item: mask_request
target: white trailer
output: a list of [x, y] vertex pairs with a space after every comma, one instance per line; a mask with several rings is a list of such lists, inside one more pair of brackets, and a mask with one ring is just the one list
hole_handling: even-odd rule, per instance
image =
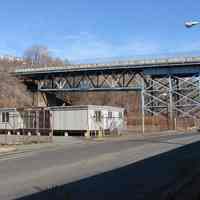
[[28, 108], [18, 108], [20, 109], [14, 108], [0, 108], [0, 133], [8, 133], [8, 132], [12, 133], [23, 132], [23, 134], [31, 133], [32, 134], [37, 134], [38, 132], [46, 134], [50, 132], [51, 131], [50, 122], [50, 113], [48, 108], [36, 107], [32, 107]]
[[119, 107], [107, 106], [88, 105], [84, 105], [82, 106], [71, 106], [55, 107], [51, 107], [49, 108], [52, 116], [52, 129], [55, 131], [64, 131], [72, 134], [72, 135], [79, 132], [90, 134], [102, 133], [115, 131], [123, 128], [124, 126], [124, 109]]
[[0, 130], [10, 130], [19, 129], [22, 127], [23, 121], [22, 123], [22, 118], [20, 117], [20, 113], [15, 109], [17, 108], [1, 108], [0, 111]]
[[18, 109], [14, 108], [0, 108], [0, 133], [9, 132], [14, 133], [19, 132], [23, 132], [23, 134], [29, 133], [34, 134], [41, 133], [46, 135], [46, 133], [53, 132], [56, 134], [62, 134], [67, 133], [70, 135], [92, 135], [116, 132], [124, 127], [124, 109], [119, 107], [106, 106], [86, 105], [81, 106], [76, 106], [38, 107], [34, 108], [34, 107]]

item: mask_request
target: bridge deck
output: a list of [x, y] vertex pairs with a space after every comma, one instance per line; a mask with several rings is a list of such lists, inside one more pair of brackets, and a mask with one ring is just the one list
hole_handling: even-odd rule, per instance
[[[200, 67], [200, 57], [181, 57], [179, 58], [160, 59], [142, 60], [117, 61], [112, 63], [106, 64], [87, 64], [73, 65], [62, 67], [51, 67], [29, 68], [25, 68], [17, 69], [15, 72], [16, 75], [23, 76], [27, 76], [43, 74], [47, 74], [52, 73], [50, 74], [64, 73], [75, 72], [94, 71], [115, 70], [133, 69], [134, 70], [146, 70], [146, 73], [152, 73], [148, 70], [153, 70], [157, 74], [160, 72], [154, 70], [163, 69], [164, 67], [165, 71], [163, 72], [164, 74], [167, 68], [168, 71], [174, 68], [181, 67], [181, 70], [185, 70], [183, 67], [187, 67], [186, 71], [186, 73], [190, 73], [187, 69], [193, 67]], [[198, 71], [200, 70], [199, 68]]]

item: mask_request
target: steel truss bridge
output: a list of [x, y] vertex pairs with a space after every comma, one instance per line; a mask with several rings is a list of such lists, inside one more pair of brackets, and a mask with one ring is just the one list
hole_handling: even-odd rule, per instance
[[137, 91], [141, 92], [141, 110], [143, 117], [148, 114], [153, 115], [169, 116], [171, 120], [178, 116], [189, 117], [195, 119], [200, 119], [200, 57], [185, 57], [183, 58], [157, 59], [155, 60], [145, 60], [127, 61], [115, 62], [108, 64], [73, 65], [64, 67], [38, 68], [20, 69], [16, 70], [15, 74], [24, 80], [26, 83], [31, 82], [37, 85], [37, 90], [41, 92], [77, 92], [100, 91]]

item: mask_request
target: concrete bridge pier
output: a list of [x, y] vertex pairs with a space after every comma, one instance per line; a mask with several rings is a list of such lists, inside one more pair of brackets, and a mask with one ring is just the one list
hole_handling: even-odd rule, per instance
[[56, 94], [56, 93], [45, 92], [35, 91], [34, 93], [33, 91], [32, 98], [33, 100], [32, 105], [35, 106], [60, 106], [65, 104], [65, 102], [62, 98], [58, 98]]

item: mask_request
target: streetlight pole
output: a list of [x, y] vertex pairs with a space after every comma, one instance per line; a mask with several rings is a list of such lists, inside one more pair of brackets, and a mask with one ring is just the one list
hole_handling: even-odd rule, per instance
[[[189, 21], [185, 22], [185, 27], [187, 28], [191, 28], [197, 25], [200, 25], [200, 21]], [[198, 81], [200, 85], [200, 77], [199, 79], [200, 75], [199, 73], [198, 77]], [[196, 127], [196, 123], [195, 121], [195, 125]], [[200, 91], [200, 90], [199, 89], [199, 91]]]

